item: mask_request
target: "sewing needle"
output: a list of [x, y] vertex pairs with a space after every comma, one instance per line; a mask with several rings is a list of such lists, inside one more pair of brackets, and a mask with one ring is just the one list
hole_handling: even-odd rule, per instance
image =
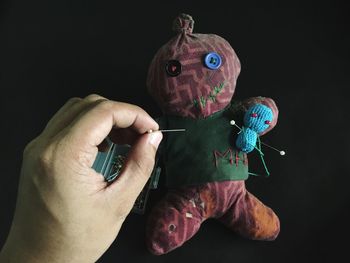
[[158, 131], [163, 132], [183, 132], [187, 130], [185, 129], [160, 129], [162, 130], [158, 130], [152, 131], [154, 130], [148, 130], [147, 133], [150, 133]]

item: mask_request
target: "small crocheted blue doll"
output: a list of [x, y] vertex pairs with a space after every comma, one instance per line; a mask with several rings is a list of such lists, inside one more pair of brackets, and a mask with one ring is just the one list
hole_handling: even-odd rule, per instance
[[256, 148], [256, 145], [259, 134], [263, 132], [268, 129], [273, 119], [273, 114], [272, 110], [268, 107], [262, 104], [255, 104], [248, 109], [244, 116], [244, 125], [241, 130], [241, 131], [238, 135], [236, 142], [236, 146], [243, 152], [248, 153], [252, 151]]

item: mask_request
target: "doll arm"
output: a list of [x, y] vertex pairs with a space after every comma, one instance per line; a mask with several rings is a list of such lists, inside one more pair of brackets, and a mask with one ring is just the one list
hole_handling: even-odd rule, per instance
[[259, 96], [257, 97], [252, 97], [247, 99], [242, 102], [243, 110], [243, 112], [245, 112], [252, 106], [258, 104], [262, 104], [268, 107], [272, 110], [273, 116], [271, 123], [270, 123], [268, 128], [263, 131], [264, 132], [259, 133], [259, 136], [261, 136], [265, 134], [274, 128], [277, 122], [278, 118], [278, 114], [279, 112], [277, 107], [273, 99], [265, 97]]

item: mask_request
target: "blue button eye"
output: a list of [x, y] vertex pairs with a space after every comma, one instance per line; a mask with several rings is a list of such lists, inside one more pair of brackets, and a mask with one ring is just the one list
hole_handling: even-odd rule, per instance
[[210, 52], [205, 56], [204, 61], [205, 65], [210, 69], [214, 70], [218, 69], [221, 65], [222, 61], [221, 57], [218, 53], [214, 52]]

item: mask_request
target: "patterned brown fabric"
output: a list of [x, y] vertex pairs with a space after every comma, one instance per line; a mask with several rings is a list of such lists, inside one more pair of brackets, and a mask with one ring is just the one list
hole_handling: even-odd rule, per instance
[[[148, 90], [157, 102], [166, 116], [176, 119], [178, 115], [187, 121], [175, 124], [203, 122], [202, 128], [185, 134], [186, 140], [180, 140], [181, 136], [169, 135], [163, 141], [164, 147], [169, 155], [175, 152], [171, 157], [171, 161], [165, 159], [165, 166], [172, 180], [179, 178], [195, 176], [197, 180], [185, 187], [183, 181], [179, 184], [180, 188], [171, 189], [166, 197], [155, 206], [150, 215], [146, 232], [147, 246], [151, 252], [158, 255], [166, 253], [180, 246], [194, 235], [199, 229], [202, 222], [209, 218], [215, 218], [233, 231], [247, 238], [258, 240], [274, 240], [278, 235], [280, 228], [279, 220], [274, 212], [246, 190], [244, 181], [240, 178], [227, 177], [222, 180], [210, 180], [223, 167], [215, 166], [216, 162], [207, 161], [203, 163], [194, 162], [195, 159], [204, 160], [203, 156], [210, 157], [217, 152], [217, 146], [226, 142], [229, 150], [232, 145], [234, 134], [230, 135], [230, 119], [226, 120], [228, 127], [223, 130], [218, 131], [218, 125], [210, 123], [210, 119], [218, 112], [230, 104], [236, 86], [236, 82], [241, 69], [240, 62], [235, 52], [227, 41], [219, 36], [212, 34], [192, 34], [194, 23], [192, 17], [188, 15], [182, 14], [174, 20], [173, 28], [178, 33], [157, 52], [150, 65], [147, 81]], [[273, 120], [268, 128], [260, 136], [271, 130], [277, 124], [278, 114], [278, 109], [273, 99], [262, 97], [254, 97], [241, 102], [234, 102], [229, 108], [233, 117], [237, 109], [243, 115], [251, 105], [260, 103], [270, 107], [273, 113]], [[222, 58], [222, 65], [217, 69], [211, 69], [204, 62], [204, 57], [211, 52], [215, 52]], [[173, 166], [166, 165], [175, 160], [180, 162]], [[234, 169], [228, 169], [228, 175], [235, 174]], [[203, 148], [202, 154], [193, 155]], [[171, 122], [167, 121], [171, 128], [183, 128], [171, 126]], [[227, 147], [223, 147], [224, 151], [220, 154], [224, 155]], [[169, 65], [174, 67], [169, 73]], [[203, 130], [212, 132], [206, 134]], [[184, 171], [183, 167], [189, 168]], [[211, 169], [201, 169], [207, 167]]]
[[[187, 29], [182, 30], [176, 29], [179, 33], [167, 43], [158, 51], [153, 59], [149, 68], [147, 83], [148, 89], [163, 111], [167, 114], [195, 118], [202, 117], [206, 117], [226, 107], [230, 102], [235, 90], [236, 82], [238, 76], [240, 72], [240, 63], [236, 54], [228, 42], [221, 37], [213, 34], [193, 34], [187, 27], [192, 22], [184, 21], [180, 18], [176, 18], [175, 23], [177, 29], [181, 24]], [[204, 66], [203, 60], [205, 55], [210, 52], [216, 52], [222, 57], [222, 64], [220, 68], [215, 71]], [[165, 66], [168, 60], [178, 60], [182, 66], [182, 70], [181, 74], [175, 77], [168, 76], [165, 69]], [[219, 86], [223, 84], [223, 88], [214, 100], [207, 99], [212, 93], [214, 88]], [[194, 101], [200, 101], [201, 97], [205, 98], [207, 103], [204, 107], [202, 104], [195, 105]]]
[[181, 245], [192, 237], [199, 229], [202, 222], [209, 218], [213, 218], [217, 219], [233, 231], [247, 238], [257, 240], [273, 240], [277, 237], [280, 227], [278, 218], [273, 211], [262, 203], [245, 189], [244, 181], [224, 181], [204, 184], [204, 185], [182, 188], [170, 191], [165, 198], [156, 205], [152, 212], [147, 225], [147, 245], [149, 250], [154, 254], [158, 255], [170, 252]]

